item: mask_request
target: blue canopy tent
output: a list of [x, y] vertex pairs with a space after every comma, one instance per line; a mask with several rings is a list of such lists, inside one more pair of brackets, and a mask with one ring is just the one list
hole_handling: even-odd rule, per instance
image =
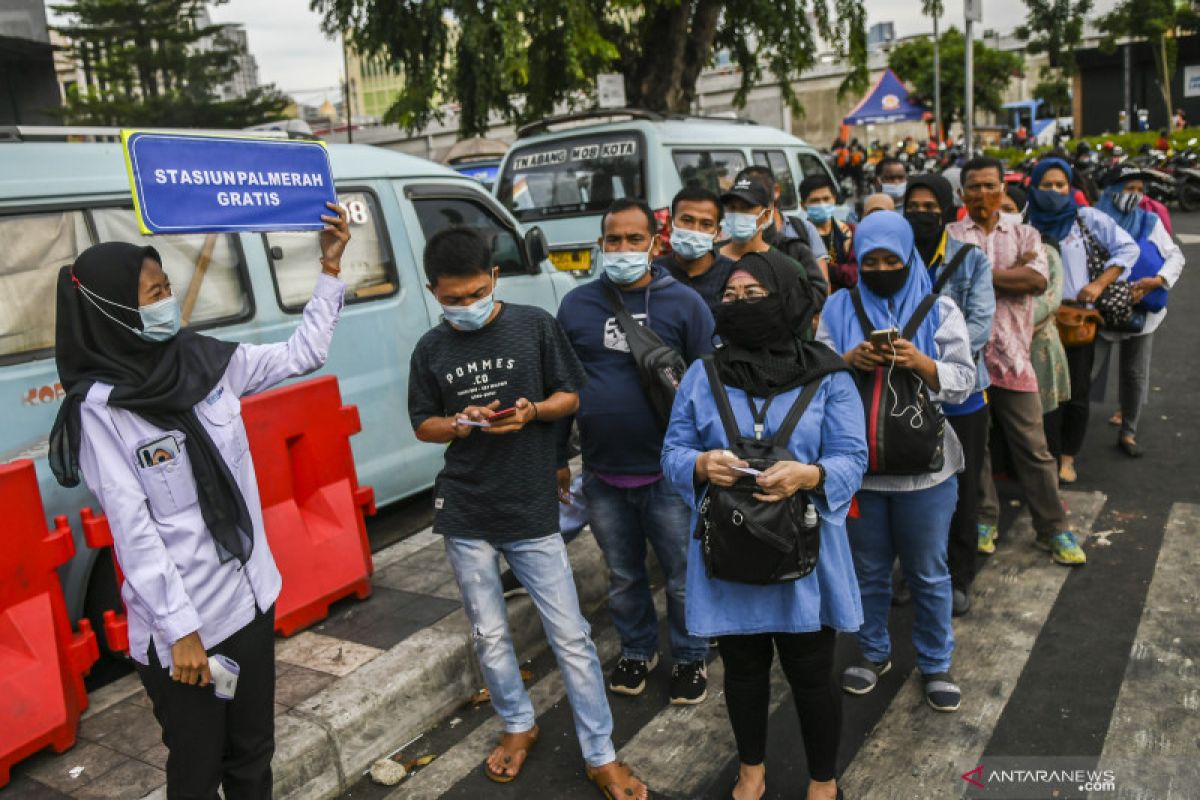
[[918, 121], [924, 119], [929, 110], [912, 102], [903, 83], [891, 69], [887, 69], [867, 94], [843, 119], [843, 124], [848, 126], [874, 124], [882, 124], [905, 121]]

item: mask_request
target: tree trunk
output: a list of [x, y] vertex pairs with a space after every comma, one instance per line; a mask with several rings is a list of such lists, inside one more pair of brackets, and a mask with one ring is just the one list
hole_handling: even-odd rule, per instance
[[1158, 36], [1155, 44], [1156, 68], [1167, 118], [1169, 124], [1173, 111], [1171, 87], [1170, 83], [1171, 79], [1168, 54], [1168, 45], [1165, 34]]
[[664, 113], [688, 113], [695, 98], [697, 80], [710, 55], [722, 4], [716, 0], [683, 1], [676, 6], [668, 8], [660, 7], [639, 32], [639, 40], [646, 46], [635, 57], [622, 59], [622, 63], [635, 65], [624, 77], [630, 105]]

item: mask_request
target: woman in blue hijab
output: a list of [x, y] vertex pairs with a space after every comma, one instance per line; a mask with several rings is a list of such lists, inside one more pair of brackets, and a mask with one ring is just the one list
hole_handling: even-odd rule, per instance
[[[1073, 196], [1071, 167], [1062, 159], [1048, 158], [1040, 161], [1032, 171], [1029, 195], [1029, 223], [1059, 248], [1064, 268], [1062, 303], [1092, 307], [1107, 287], [1117, 280], [1126, 280], [1140, 253], [1135, 240], [1109, 216], [1099, 210], [1077, 204]], [[1070, 484], [1077, 479], [1075, 460], [1082, 446], [1088, 424], [1091, 380], [1095, 349], [1095, 342], [1066, 349], [1071, 386], [1071, 399], [1046, 416], [1046, 438], [1050, 451], [1059, 461], [1060, 482]], [[1101, 272], [1089, 268], [1089, 260], [1096, 260]]]
[[1128, 170], [1119, 174], [1105, 190], [1096, 208], [1110, 217], [1137, 242], [1141, 254], [1132, 272], [1131, 289], [1133, 299], [1145, 314], [1145, 322], [1140, 332], [1117, 332], [1102, 330], [1096, 342], [1096, 358], [1101, 365], [1092, 387], [1092, 397], [1099, 402], [1104, 402], [1110, 356], [1114, 347], [1119, 347], [1119, 409], [1110, 421], [1119, 425], [1117, 447], [1130, 457], [1140, 457], [1143, 453], [1136, 440], [1140, 413], [1148, 398], [1151, 351], [1153, 335], [1166, 316], [1167, 292], [1176, 284], [1184, 265], [1184, 256], [1158, 215], [1140, 208], [1145, 192], [1144, 174], [1135, 170]]
[[[899, 475], [868, 472], [857, 496], [858, 514], [848, 519], [847, 526], [863, 607], [864, 622], [857, 635], [863, 659], [843, 672], [842, 689], [856, 695], [868, 694], [892, 665], [888, 622], [892, 593], [892, 563], [898, 557], [914, 601], [913, 641], [928, 703], [937, 711], [956, 711], [962, 695], [949, 673], [954, 642], [951, 625], [952, 589], [947, 558], [948, 531], [957, 500], [957, 473], [965, 466], [962, 448], [952, 429], [942, 421], [938, 435], [942, 436], [943, 464], [937, 471]], [[894, 368], [903, 367], [919, 376], [932, 403], [963, 403], [975, 387], [976, 374], [966, 322], [952, 298], [939, 296], [909, 342], [895, 336], [877, 348], [866, 336], [855, 309], [851, 292], [843, 289], [830, 297], [823, 310], [817, 338], [837, 351], [855, 371], [861, 384], [871, 385], [881, 367], [890, 387], [906, 373], [893, 375]], [[905, 218], [895, 212], [877, 212], [864, 219], [855, 233], [860, 266], [859, 297], [873, 330], [903, 329], [932, 289], [926, 267], [914, 244], [914, 233]], [[911, 414], [912, 406], [890, 412], [892, 417]]]

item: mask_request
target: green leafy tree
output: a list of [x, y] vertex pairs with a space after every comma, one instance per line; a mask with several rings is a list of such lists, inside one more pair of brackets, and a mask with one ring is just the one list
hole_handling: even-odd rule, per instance
[[815, 62], [819, 37], [847, 58], [852, 68], [841, 87], [844, 94], [867, 86], [865, 16], [862, 0], [645, 0], [393, 0], [310, 0], [312, 7], [322, 12], [327, 33], [343, 32], [359, 52], [379, 57], [404, 76], [404, 87], [384, 119], [417, 130], [433, 119], [443, 119], [445, 104], [457, 102], [462, 136], [486, 134], [492, 111], [516, 122], [545, 117], [562, 102], [575, 107], [589, 103], [596, 74], [613, 71], [623, 73], [628, 105], [663, 112], [689, 112], [695, 99], [697, 80], [716, 52], [726, 50], [742, 75], [734, 101], [739, 108], [768, 71], [778, 79], [785, 101], [794, 112], [803, 111], [790, 83]]
[[[977, 40], [974, 44], [974, 95], [976, 108], [996, 113], [1001, 111], [1002, 95], [1010, 80], [1022, 75], [1023, 60], [1017, 55], [988, 47]], [[934, 93], [933, 44], [931, 37], [923, 37], [905, 42], [890, 52], [888, 64], [911, 87], [910, 94], [917, 103], [930, 104]], [[940, 38], [942, 106], [944, 119], [949, 120], [962, 120], [965, 97], [964, 76], [965, 36], [957, 28], [951, 27]]]
[[1025, 23], [1016, 29], [1017, 36], [1027, 43], [1028, 52], [1034, 54], [1045, 53], [1049, 63], [1039, 71], [1039, 82], [1032, 93], [1036, 99], [1040, 99], [1055, 116], [1064, 116], [1071, 109], [1070, 78], [1078, 71], [1075, 53], [1082, 40], [1085, 22], [1094, 5], [1093, 0], [1024, 0], [1027, 11]]
[[1112, 12], [1101, 17], [1098, 25], [1105, 36], [1103, 47], [1110, 52], [1115, 48], [1117, 38], [1145, 39], [1150, 43], [1154, 57], [1155, 71], [1167, 115], [1172, 114], [1173, 104], [1170, 82], [1176, 71], [1177, 63], [1178, 38], [1186, 33], [1200, 30], [1200, 17], [1195, 0], [1122, 0]]
[[205, 0], [77, 0], [51, 7], [67, 21], [55, 29], [70, 39], [70, 54], [84, 73], [85, 81], [68, 92], [61, 113], [67, 123], [100, 125], [240, 128], [278, 118], [289, 101], [273, 87], [258, 87], [244, 97], [221, 101], [217, 90], [235, 75], [240, 52], [232, 41], [222, 35], [223, 26], [200, 24]]

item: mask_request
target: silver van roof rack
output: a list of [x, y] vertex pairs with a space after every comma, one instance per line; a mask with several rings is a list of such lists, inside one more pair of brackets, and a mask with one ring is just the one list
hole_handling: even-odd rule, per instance
[[597, 108], [548, 117], [520, 126], [517, 130], [518, 139], [549, 132], [552, 126], [581, 122], [596, 121], [610, 121], [616, 118], [625, 118], [655, 122], [672, 121], [700, 120], [733, 124], [745, 124], [756, 125], [756, 122], [747, 118], [710, 116], [674, 113], [665, 114], [649, 110], [633, 108], [625, 108], [603, 109]]
[[[122, 129], [117, 127], [93, 126], [10, 126], [0, 126], [0, 142], [50, 141], [55, 140], [76, 141], [119, 142]], [[265, 138], [286, 139], [290, 137], [287, 131], [246, 130], [236, 129], [195, 129], [146, 127], [137, 129], [159, 132], [196, 134], [243, 135]]]

